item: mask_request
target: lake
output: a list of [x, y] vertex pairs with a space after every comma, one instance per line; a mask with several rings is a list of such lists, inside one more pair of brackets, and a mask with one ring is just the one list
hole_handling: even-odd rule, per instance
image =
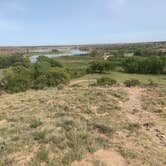
[[[45, 56], [49, 58], [59, 57], [66, 56], [80, 55], [84, 55], [90, 53], [86, 51], [76, 50], [72, 50], [68, 53], [64, 53], [56, 54], [57, 53], [53, 54], [47, 54], [41, 56], [44, 56]], [[35, 63], [37, 60], [39, 56], [40, 56], [42, 55], [34, 55], [30, 57], [30, 59], [31, 63]]]

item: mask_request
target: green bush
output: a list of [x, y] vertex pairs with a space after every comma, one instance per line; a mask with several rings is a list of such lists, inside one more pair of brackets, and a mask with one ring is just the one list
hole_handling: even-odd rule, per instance
[[47, 74], [43, 74], [39, 76], [33, 81], [33, 89], [45, 89], [43, 88], [47, 87], [48, 81], [46, 75]]
[[54, 87], [59, 85], [60, 84], [64, 84], [64, 85], [69, 83], [70, 78], [68, 73], [62, 68], [49, 68], [48, 70], [43, 73], [42, 73], [34, 80], [33, 87], [35, 89], [43, 89], [45, 87]]
[[27, 64], [28, 63], [29, 65], [29, 61], [26, 59], [21, 55], [14, 55], [10, 56], [1, 56], [0, 59], [0, 69], [7, 68], [14, 65], [19, 63], [20, 64]]
[[130, 87], [140, 85], [140, 81], [136, 79], [132, 79], [124, 81], [124, 85], [127, 87]]
[[10, 70], [7, 70], [4, 74], [4, 76], [0, 83], [0, 85], [1, 89], [12, 92], [18, 92], [25, 91], [30, 88], [32, 87], [32, 82], [31, 71], [28, 69], [24, 67], [20, 66], [18, 67], [16, 67]]
[[127, 58], [123, 61], [122, 65], [125, 71], [129, 73], [133, 73], [148, 74], [161, 74], [165, 72], [166, 62], [166, 57], [156, 56], [153, 56], [149, 57], [131, 57]]
[[40, 75], [45, 75], [51, 67], [51, 65], [47, 62], [40, 62], [40, 61], [36, 63], [32, 66], [32, 71], [34, 79], [39, 79], [37, 78], [42, 76]]
[[51, 87], [56, 86], [60, 84], [68, 84], [70, 79], [69, 76], [65, 70], [60, 68], [51, 68], [46, 75], [48, 82], [47, 81], [47, 86]]
[[87, 68], [85, 67], [69, 67], [71, 68], [66, 68], [66, 69], [70, 75], [70, 78], [75, 79], [73, 78], [78, 78], [83, 76], [86, 75], [87, 71], [86, 73]]
[[49, 63], [47, 62], [37, 62], [29, 67], [19, 66], [13, 67], [9, 69], [4, 73], [4, 77], [2, 79], [0, 83], [0, 89], [3, 90], [10, 92], [18, 92], [25, 91], [31, 88], [34, 89], [42, 89], [46, 87], [52, 87], [57, 86], [60, 84], [65, 84], [69, 83], [70, 78], [68, 73], [67, 72], [64, 68], [55, 67], [51, 67]]
[[107, 76], [97, 79], [97, 85], [102, 86], [106, 86], [107, 85], [111, 86], [117, 83], [117, 81], [113, 79], [112, 79], [109, 77], [105, 77]]
[[62, 64], [54, 59], [53, 58], [49, 58], [45, 56], [39, 56], [37, 60], [37, 62], [48, 62], [49, 63], [51, 67], [62, 67]]
[[89, 55], [92, 57], [94, 57], [98, 56], [98, 52], [96, 50], [92, 50], [94, 51], [91, 51]]
[[105, 73], [109, 72], [112, 68], [112, 66], [110, 62], [108, 61], [94, 61], [90, 63], [89, 66], [88, 70], [86, 71], [89, 73]]

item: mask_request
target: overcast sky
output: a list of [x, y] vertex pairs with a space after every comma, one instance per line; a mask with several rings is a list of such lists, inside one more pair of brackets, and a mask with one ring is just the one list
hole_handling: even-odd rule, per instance
[[75, 44], [98, 43], [140, 42], [143, 41], [155, 41], [166, 40], [166, 0], [0, 0], [0, 45], [44, 45]]

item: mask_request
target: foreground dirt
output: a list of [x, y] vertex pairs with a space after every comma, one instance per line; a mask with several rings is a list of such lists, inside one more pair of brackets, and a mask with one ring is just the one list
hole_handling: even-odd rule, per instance
[[[122, 87], [97, 87], [75, 86], [75, 82], [62, 90], [51, 89], [40, 91], [28, 91], [24, 93], [14, 94], [3, 94], [0, 98], [0, 152], [1, 158], [0, 165], [50, 165], [95, 166], [99, 165], [118, 166], [138, 166], [142, 165], [153, 166], [162, 166], [166, 165], [166, 126], [165, 122], [166, 114], [166, 99], [165, 101], [166, 91], [164, 87], [148, 88], [134, 87], [130, 88]], [[79, 80], [79, 85], [83, 82]]]

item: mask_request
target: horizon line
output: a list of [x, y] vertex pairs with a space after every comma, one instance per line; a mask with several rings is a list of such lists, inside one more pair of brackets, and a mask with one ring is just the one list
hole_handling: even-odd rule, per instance
[[56, 45], [52, 44], [48, 45], [47, 44], [35, 45], [3, 45], [5, 46], [1, 45], [0, 44], [0, 48], [11, 47], [59, 47], [74, 46], [85, 46], [90, 45], [88, 46], [103, 45], [117, 45], [132, 44], [139, 44], [144, 43], [144, 44], [148, 43], [146, 44], [151, 43], [161, 43], [166, 42], [166, 40], [157, 40], [153, 41], [146, 41], [130, 42], [114, 42], [110, 43], [112, 42], [108, 43], [89, 43], [73, 44], [54, 44]]

